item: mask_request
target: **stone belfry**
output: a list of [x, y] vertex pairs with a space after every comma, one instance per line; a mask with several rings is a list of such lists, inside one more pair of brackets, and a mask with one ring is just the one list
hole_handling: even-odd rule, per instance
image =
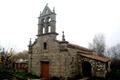
[[58, 34], [56, 32], [56, 14], [54, 8], [52, 12], [48, 6], [47, 4], [45, 7], [46, 8], [44, 8], [42, 13], [40, 13], [40, 16], [38, 22], [38, 37], [43, 35], [50, 34], [56, 34], [54, 35]]

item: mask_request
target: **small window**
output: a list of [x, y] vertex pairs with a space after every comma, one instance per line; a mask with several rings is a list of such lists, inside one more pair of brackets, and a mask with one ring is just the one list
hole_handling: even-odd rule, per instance
[[47, 48], [47, 43], [45, 41], [44, 44], [43, 43], [44, 46], [45, 51]]

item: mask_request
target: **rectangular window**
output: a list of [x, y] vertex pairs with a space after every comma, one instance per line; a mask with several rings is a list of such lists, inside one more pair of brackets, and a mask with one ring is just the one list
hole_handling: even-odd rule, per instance
[[44, 44], [43, 43], [44, 46], [45, 51], [47, 48], [47, 43], [45, 41]]

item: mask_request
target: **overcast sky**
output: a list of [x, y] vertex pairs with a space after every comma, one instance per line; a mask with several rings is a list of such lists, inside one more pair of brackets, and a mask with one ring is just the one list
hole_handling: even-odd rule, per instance
[[17, 51], [27, 50], [27, 47], [29, 42], [29, 38], [33, 38], [32, 39], [33, 42], [36, 37], [37, 33], [38, 16], [39, 18], [40, 11], [42, 11], [47, 3], [50, 8], [53, 9], [53, 7], [55, 7], [55, 11], [57, 15], [56, 18], [57, 19], [56, 24], [57, 31], [59, 34], [58, 39], [61, 40], [62, 31], [65, 31], [65, 34], [66, 40], [70, 42], [70, 43], [74, 43], [84, 47], [88, 47], [88, 43], [91, 42], [95, 34], [102, 33], [105, 35], [106, 39], [106, 44], [108, 47], [118, 44], [116, 43], [120, 43], [120, 31], [119, 33], [120, 27], [120, 1], [118, 0], [0, 0], [0, 45], [6, 48], [6, 49], [11, 48], [12, 48]]

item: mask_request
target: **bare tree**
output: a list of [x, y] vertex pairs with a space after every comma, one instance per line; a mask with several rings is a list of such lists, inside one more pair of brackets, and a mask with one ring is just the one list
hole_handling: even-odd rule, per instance
[[27, 60], [28, 58], [28, 51], [24, 50], [26, 51], [19, 52], [15, 54], [14, 55], [12, 58], [13, 60], [24, 59], [22, 60]]
[[111, 58], [118, 59], [120, 59], [120, 44], [118, 44], [108, 49], [107, 50], [107, 54], [112, 56], [111, 57]]
[[95, 37], [93, 38], [93, 42], [91, 43], [89, 43], [89, 49], [96, 51], [98, 54], [102, 55], [105, 51], [105, 45], [106, 47], [105, 42], [105, 38], [103, 34], [99, 34], [95, 35]]

